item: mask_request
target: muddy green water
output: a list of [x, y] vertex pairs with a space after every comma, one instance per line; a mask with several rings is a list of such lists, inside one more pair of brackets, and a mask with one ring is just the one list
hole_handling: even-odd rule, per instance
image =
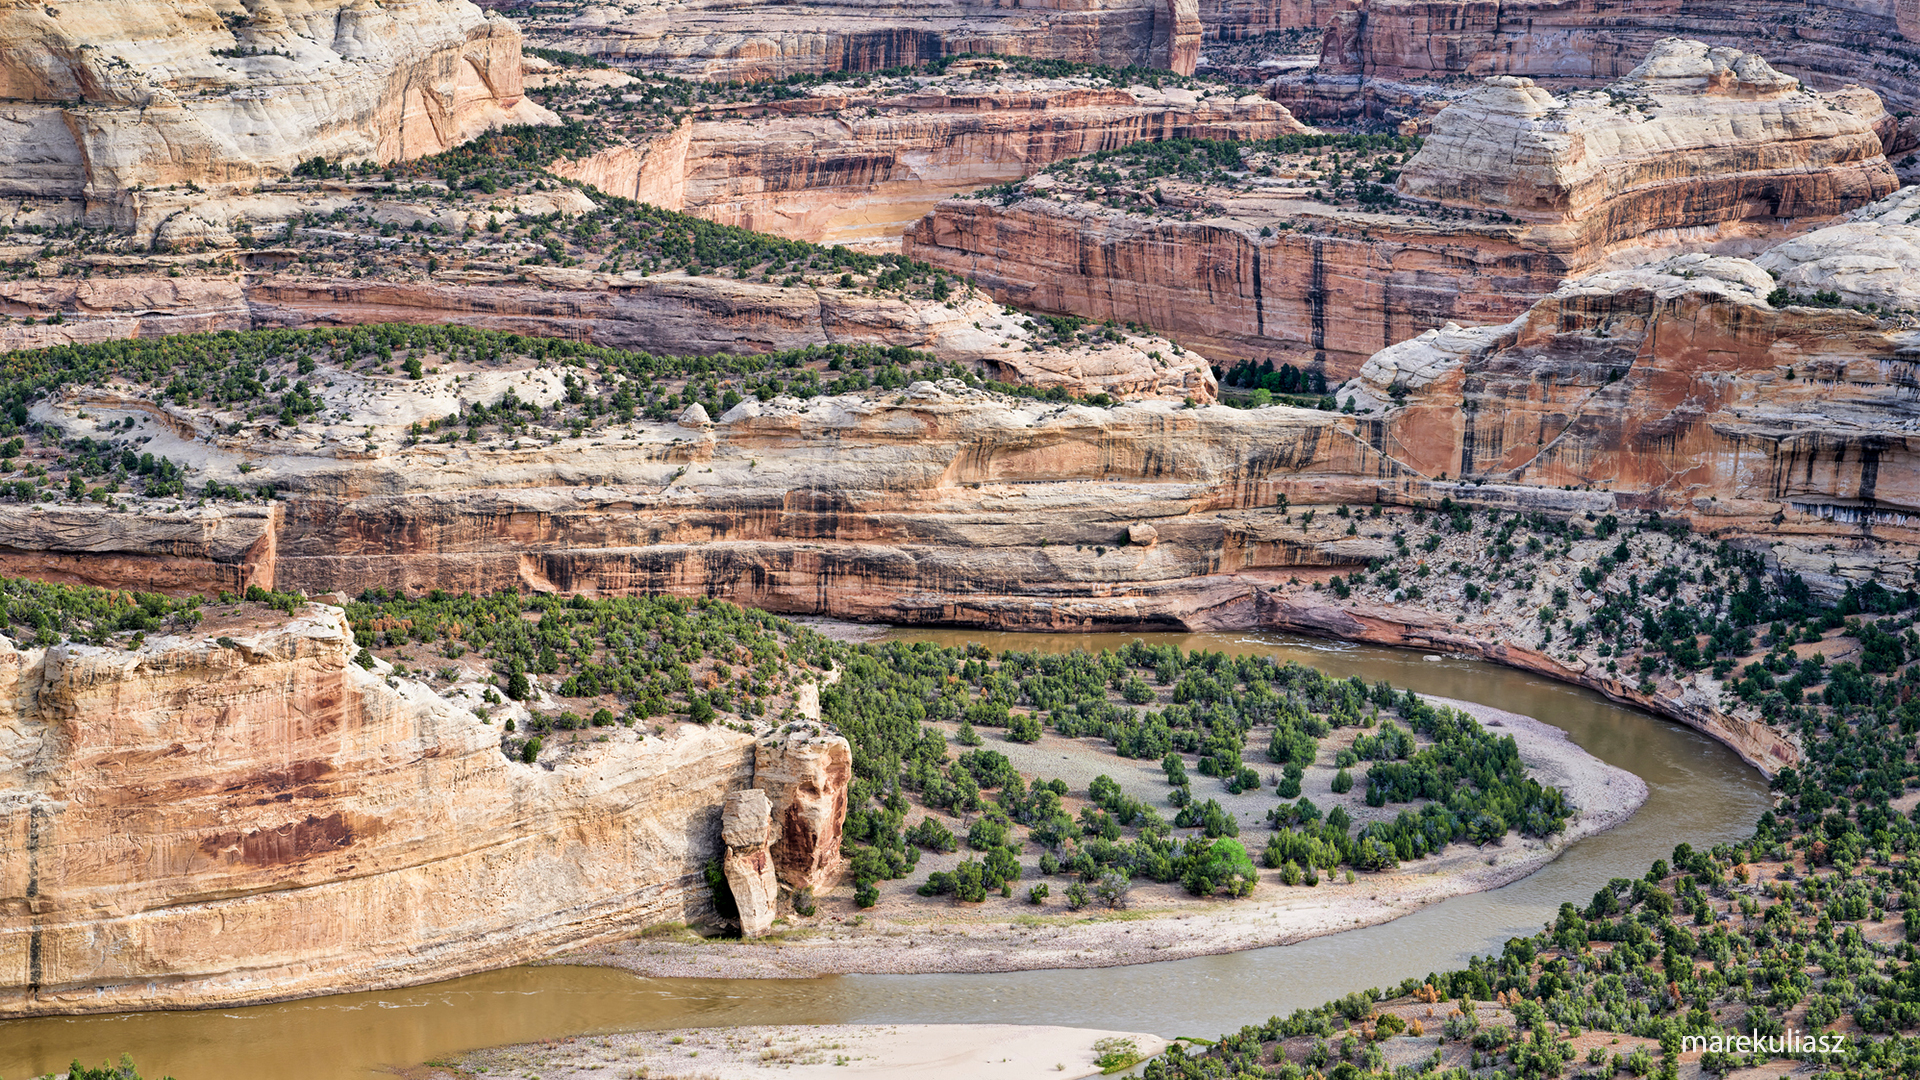
[[1312, 664], [1338, 676], [1354, 675], [1535, 716], [1566, 730], [1586, 750], [1647, 780], [1651, 798], [1633, 818], [1614, 830], [1579, 842], [1542, 870], [1503, 889], [1449, 900], [1391, 923], [1283, 947], [1119, 968], [978, 975], [849, 976], [807, 980], [643, 979], [609, 969], [581, 967], [515, 968], [413, 989], [337, 996], [241, 1009], [41, 1019], [0, 1023], [0, 1078], [20, 1079], [63, 1067], [74, 1057], [94, 1063], [129, 1051], [149, 1078], [170, 1074], [180, 1080], [363, 1080], [392, 1068], [475, 1047], [622, 1029], [779, 1023], [976, 1022], [1059, 1024], [1208, 1037], [1355, 990], [1447, 968], [1548, 922], [1563, 899], [1583, 902], [1611, 877], [1636, 875], [1683, 840], [1699, 846], [1743, 837], [1769, 802], [1763, 779], [1724, 747], [1677, 725], [1546, 679], [1470, 660], [1428, 661], [1422, 654], [1265, 634], [1039, 635], [915, 629], [894, 631], [900, 638], [1006, 648], [1066, 650], [1117, 646], [1137, 636], [1180, 646], [1268, 654]]

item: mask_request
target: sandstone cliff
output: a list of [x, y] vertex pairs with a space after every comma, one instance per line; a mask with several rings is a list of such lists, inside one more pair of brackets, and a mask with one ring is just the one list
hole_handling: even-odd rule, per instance
[[[513, 963], [701, 913], [708, 901], [701, 865], [721, 852], [721, 804], [755, 782], [758, 757], [782, 780], [768, 807], [775, 818], [843, 813], [847, 771], [813, 767], [845, 761], [846, 743], [832, 736], [758, 744], [752, 734], [688, 725], [669, 736], [583, 744], [553, 764], [523, 764], [502, 754], [499, 730], [419, 684], [371, 672], [350, 661], [354, 642], [338, 609], [310, 607], [297, 619], [261, 630], [208, 625], [196, 636], [160, 638], [133, 649], [71, 645], [21, 650], [0, 639], [0, 799], [7, 807], [0, 871], [0, 1011], [8, 1015], [214, 1006], [422, 982]], [[830, 871], [837, 862], [837, 822], [812, 836], [835, 849], [798, 856]]]
[[1191, 90], [1111, 85], [1089, 78], [1047, 80], [1010, 75], [912, 80], [917, 89], [884, 85], [865, 92], [831, 85], [797, 101], [775, 102], [753, 118], [696, 120], [642, 146], [612, 148], [582, 160], [557, 161], [550, 171], [592, 184], [601, 191], [690, 212], [706, 219], [799, 239], [846, 243], [895, 237], [943, 197], [1024, 177], [1055, 161], [1141, 141], [1181, 138], [1263, 139], [1305, 130], [1282, 106], [1254, 95], [1200, 95]]
[[[1827, 95], [1807, 93], [1754, 57], [1675, 40], [1661, 43], [1631, 77], [1601, 91], [1556, 98], [1527, 80], [1497, 77], [1438, 114], [1432, 135], [1400, 172], [1396, 198], [1357, 195], [1363, 184], [1314, 160], [1248, 157], [1249, 175], [1206, 183], [1064, 174], [1028, 181], [1008, 200], [972, 198], [943, 201], [903, 237], [906, 254], [970, 276], [997, 297], [1024, 308], [1147, 323], [1225, 362], [1249, 357], [1318, 368], [1334, 381], [1350, 376], [1375, 351], [1449, 321], [1482, 322], [1513, 317], [1568, 276], [1666, 249], [1723, 245], [1750, 252], [1791, 229], [1781, 218], [1823, 220], [1889, 193], [1897, 184], [1874, 129], [1884, 114], [1876, 98], [1858, 91]], [[1116, 185], [1135, 199], [1116, 211]]]
[[1136, 65], [1193, 73], [1201, 35], [1197, 0], [1094, 0], [1085, 4], [1025, 6], [966, 0], [915, 6], [892, 0], [815, 0], [793, 5], [742, 5], [724, 0], [676, 0], [640, 11], [596, 7], [533, 21], [529, 32], [538, 40], [684, 77], [718, 80], [758, 80], [805, 72], [878, 70], [959, 53], [998, 53], [1097, 63], [1117, 67]]
[[191, 187], [233, 191], [285, 173], [312, 156], [387, 161], [443, 151], [491, 125], [539, 121], [549, 114], [521, 97], [520, 36], [510, 23], [463, 0], [431, 0], [383, 7], [365, 0], [325, 0], [299, 4], [155, 5], [116, 0], [75, 0], [59, 5], [12, 5], [0, 15], [0, 194], [33, 199], [63, 216], [121, 228], [156, 222], [191, 206]]

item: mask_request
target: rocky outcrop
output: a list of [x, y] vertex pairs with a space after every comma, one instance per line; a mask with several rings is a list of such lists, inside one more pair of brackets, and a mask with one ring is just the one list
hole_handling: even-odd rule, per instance
[[1527, 79], [1498, 75], [1438, 114], [1420, 152], [1406, 165], [1395, 187], [1404, 196], [1504, 214], [1565, 232], [1539, 240], [1592, 266], [1596, 250], [1650, 233], [1750, 218], [1825, 218], [1873, 201], [1898, 186], [1875, 129], [1885, 113], [1873, 95], [1859, 91], [1825, 96], [1811, 93], [1755, 55], [1681, 39], [1664, 39], [1627, 77], [1599, 91], [1556, 97]]
[[311, 609], [291, 624], [260, 631], [227, 630], [222, 641], [164, 638], [131, 651], [72, 645], [0, 653], [7, 683], [0, 765], [11, 807], [0, 880], [0, 961], [10, 1015], [224, 1004], [417, 982], [532, 958], [571, 945], [627, 932], [638, 922], [685, 918], [706, 902], [699, 863], [716, 845], [722, 800], [753, 780], [752, 736], [699, 728], [676, 737], [598, 747], [550, 770], [509, 760], [500, 750], [498, 730], [415, 684], [385, 679], [350, 662], [353, 642], [337, 609]]
[[[1918, 416], [1903, 383], [1917, 338], [1905, 321], [1867, 312], [1797, 306], [1761, 265], [1741, 259], [1693, 255], [1572, 281], [1508, 326], [1432, 331], [1370, 359], [1358, 383], [1361, 404], [1377, 404], [1385, 417], [1367, 423], [1384, 453], [1422, 473], [1545, 486], [1607, 489], [1643, 505], [1681, 510], [1707, 528], [1774, 536], [1824, 531], [1821, 521], [1864, 526], [1877, 540], [1910, 543], [1920, 503], [1912, 425]], [[1844, 280], [1884, 298], [1910, 293], [1912, 278], [1877, 267], [1854, 279], [1851, 246], [1880, 221], [1900, 221], [1920, 200], [1910, 188], [1852, 223], [1794, 240], [1760, 257], [1798, 282]]]
[[1190, 89], [1110, 86], [1090, 78], [1053, 80], [1007, 75], [913, 80], [921, 89], [884, 85], [865, 91], [830, 86], [800, 100], [772, 103], [755, 118], [698, 120], [640, 147], [615, 147], [583, 160], [556, 162], [551, 170], [606, 191], [714, 220], [787, 237], [832, 243], [892, 238], [945, 196], [1031, 175], [1054, 161], [1139, 142], [1175, 138], [1265, 139], [1305, 130], [1282, 106], [1254, 95], [1201, 96]]
[[[502, 753], [500, 729], [413, 682], [376, 674], [350, 661], [355, 645], [339, 609], [311, 607], [286, 624], [156, 639], [132, 650], [67, 644], [39, 650], [0, 645], [0, 822], [0, 1013], [11, 1015], [216, 1006], [422, 982], [532, 959], [659, 921], [682, 921], [705, 910], [709, 896], [701, 867], [722, 852], [723, 805], [755, 781], [757, 750], [753, 735], [690, 725], [672, 735], [583, 745], [554, 764], [523, 764]], [[844, 808], [846, 772], [820, 774], [820, 802]], [[794, 756], [847, 754], [839, 738], [807, 735]]]
[[[238, 275], [170, 277], [140, 275], [114, 278], [15, 280], [0, 283], [0, 349], [38, 348], [64, 344], [84, 344], [109, 340], [252, 329], [253, 316]], [[14, 319], [33, 319], [32, 326]], [[59, 322], [44, 321], [57, 315]]]
[[[807, 889], [823, 892], [837, 883], [841, 866], [841, 831], [847, 812], [847, 797], [852, 774], [851, 749], [844, 740], [822, 739], [805, 732], [787, 732], [764, 738], [755, 747], [755, 785], [769, 796], [770, 856], [778, 882], [788, 896]], [[811, 709], [818, 713], [817, 695]]]
[[643, 143], [613, 146], [582, 159], [561, 159], [549, 164], [548, 171], [587, 184], [607, 194], [676, 210], [687, 209], [687, 159], [697, 125], [684, 123]]
[[1114, 211], [1101, 191], [1057, 190], [1051, 176], [1028, 182], [1010, 199], [947, 199], [904, 235], [905, 253], [969, 276], [999, 298], [1024, 308], [1147, 323], [1227, 363], [1248, 357], [1317, 368], [1334, 381], [1353, 375], [1370, 354], [1435, 326], [1511, 319], [1569, 276], [1672, 247], [1724, 245], [1750, 253], [1791, 229], [1781, 219], [1824, 220], [1890, 192], [1896, 184], [1874, 129], [1884, 114], [1876, 99], [1857, 91], [1822, 96], [1801, 90], [1756, 57], [1675, 40], [1662, 43], [1631, 77], [1602, 91], [1555, 97], [1524, 79], [1496, 77], [1435, 117], [1433, 134], [1402, 171], [1397, 189], [1408, 205], [1328, 206], [1318, 191], [1286, 177], [1215, 186], [1153, 181], [1157, 212]]
[[787, 5], [742, 5], [724, 0], [677, 0], [640, 11], [600, 6], [531, 23], [530, 35], [586, 53], [674, 75], [722, 81], [778, 78], [797, 73], [880, 70], [961, 53], [999, 53], [1121, 66], [1140, 65], [1192, 75], [1202, 34], [1197, 0], [1099, 0], [1073, 5], [1019, 6], [971, 0], [933, 8], [901, 4], [895, 0], [815, 0]]
[[1778, 285], [1793, 294], [1811, 297], [1828, 292], [1847, 304], [1905, 311], [1920, 311], [1920, 228], [1913, 223], [1920, 218], [1920, 188], [1908, 188], [1852, 214], [1846, 222], [1779, 243], [1754, 260], [1759, 267], [1778, 276]]
[[722, 841], [726, 850], [722, 867], [738, 912], [739, 927], [743, 938], [762, 937], [770, 930], [776, 913], [777, 883], [768, 843], [771, 832], [771, 804], [765, 791], [756, 789], [728, 793], [722, 812]]
[[434, 0], [386, 7], [361, 0], [323, 0], [294, 6], [268, 2], [221, 11], [204, 5], [155, 5], [116, 0], [74, 0], [60, 5], [13, 5], [0, 14], [0, 129], [0, 195], [27, 197], [94, 224], [143, 229], [190, 208], [195, 189], [242, 190], [286, 173], [305, 158], [396, 160], [442, 151], [492, 125], [551, 118], [521, 95], [520, 35], [509, 22], [461, 0]]
[[1216, 212], [1192, 220], [1119, 214], [1082, 203], [1029, 197], [1001, 205], [982, 199], [945, 200], [905, 235], [906, 254], [966, 275], [998, 299], [1022, 309], [1146, 323], [1210, 357], [1229, 363], [1248, 357], [1321, 369], [1332, 383], [1352, 375], [1373, 351], [1445, 321], [1479, 322], [1510, 317], [1576, 269], [1565, 257], [1523, 245], [1521, 228], [1477, 222], [1445, 222], [1366, 214], [1367, 233], [1340, 229], [1350, 220], [1298, 197], [1253, 195], [1207, 205]]

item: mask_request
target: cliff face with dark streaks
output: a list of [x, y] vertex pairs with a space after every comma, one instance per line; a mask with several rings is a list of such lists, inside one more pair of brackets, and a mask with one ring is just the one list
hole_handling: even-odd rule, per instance
[[[910, 255], [966, 275], [1001, 300], [1022, 308], [1145, 323], [1218, 360], [1250, 358], [1322, 369], [1331, 382], [1350, 377], [1374, 351], [1445, 321], [1478, 322], [1509, 318], [1579, 267], [1567, 255], [1527, 244], [1519, 227], [1478, 222], [1440, 222], [1387, 214], [1333, 214], [1301, 199], [1248, 195], [1208, 206], [1216, 212], [1196, 221], [1117, 214], [1082, 204], [1033, 197], [1003, 205], [971, 198], [945, 201], [907, 233], [903, 249]], [[1258, 232], [1283, 222], [1289, 226], [1267, 237]]]
[[1080, 61], [1119, 67], [1137, 65], [1193, 73], [1202, 32], [1196, 0], [1104, 0], [1072, 5], [1021, 6], [962, 0], [935, 5], [904, 5], [891, 0], [817, 0], [785, 5], [745, 5], [717, 0], [676, 0], [640, 11], [598, 8], [535, 19], [528, 28], [533, 39], [679, 76], [721, 81], [778, 78], [797, 73], [880, 70], [961, 53], [995, 53]]
[[1344, 0], [1200, 0], [1199, 13], [1205, 39], [1210, 42], [1233, 42], [1256, 38], [1266, 33], [1324, 27], [1341, 7]]

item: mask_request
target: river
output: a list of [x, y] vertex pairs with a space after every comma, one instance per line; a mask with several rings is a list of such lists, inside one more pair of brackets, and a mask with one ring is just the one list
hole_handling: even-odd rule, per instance
[[75, 1056], [91, 1065], [130, 1052], [150, 1080], [168, 1074], [180, 1080], [365, 1080], [385, 1070], [483, 1046], [622, 1029], [781, 1023], [972, 1022], [1059, 1024], [1208, 1037], [1347, 993], [1453, 967], [1549, 921], [1564, 899], [1582, 903], [1613, 876], [1636, 876], [1682, 841], [1701, 847], [1746, 836], [1769, 802], [1765, 781], [1728, 749], [1692, 730], [1543, 677], [1472, 660], [1269, 634], [1016, 634], [945, 629], [899, 629], [897, 638], [1027, 649], [1113, 648], [1137, 637], [1187, 648], [1268, 654], [1363, 678], [1531, 715], [1563, 728], [1591, 754], [1645, 778], [1651, 797], [1632, 819], [1611, 831], [1578, 842], [1536, 874], [1498, 890], [1454, 898], [1398, 920], [1284, 947], [1118, 968], [962, 975], [844, 976], [805, 980], [650, 979], [595, 967], [519, 967], [411, 989], [334, 996], [240, 1009], [49, 1018], [0, 1022], [0, 1077], [16, 1080], [65, 1067]]

